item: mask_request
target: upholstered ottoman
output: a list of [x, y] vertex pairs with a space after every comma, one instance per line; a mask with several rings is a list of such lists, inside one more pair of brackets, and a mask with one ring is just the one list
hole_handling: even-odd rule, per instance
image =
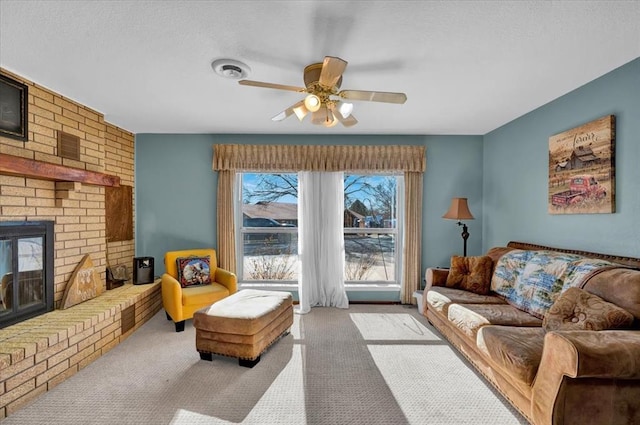
[[194, 313], [193, 322], [196, 332], [196, 348], [203, 360], [212, 360], [212, 354], [216, 354], [238, 358], [241, 366], [252, 367], [260, 361], [261, 354], [273, 343], [288, 332], [293, 322], [293, 307], [291, 294], [287, 292], [269, 291], [245, 289], [238, 292]]

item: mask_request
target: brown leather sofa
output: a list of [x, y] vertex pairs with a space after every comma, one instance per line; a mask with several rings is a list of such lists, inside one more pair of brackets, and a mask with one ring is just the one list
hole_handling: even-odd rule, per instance
[[[566, 250], [518, 242], [509, 242], [508, 246], [492, 248], [484, 255], [492, 258], [491, 288], [487, 294], [479, 294], [463, 289], [447, 286], [448, 269], [427, 269], [426, 284], [422, 299], [422, 312], [428, 319], [452, 345], [460, 351], [481, 374], [502, 393], [507, 400], [535, 425], [604, 424], [640, 424], [640, 259], [614, 256], [581, 251]], [[629, 313], [629, 326], [624, 329], [602, 330], [546, 330], [547, 313], [543, 318], [534, 316], [512, 305], [509, 300], [494, 291], [496, 263], [503, 255], [513, 250], [544, 250], [575, 254], [595, 259], [602, 259], [619, 264], [584, 279], [580, 286], [583, 290], [619, 307]], [[569, 316], [568, 321], [581, 319]]]

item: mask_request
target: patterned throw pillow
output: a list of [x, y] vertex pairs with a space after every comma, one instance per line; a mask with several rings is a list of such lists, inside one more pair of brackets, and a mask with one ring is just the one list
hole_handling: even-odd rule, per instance
[[450, 269], [447, 276], [446, 287], [457, 288], [462, 289], [482, 295], [486, 295], [490, 289], [493, 260], [488, 256], [468, 257], [452, 256], [451, 261]]
[[177, 258], [178, 280], [182, 288], [209, 284], [211, 283], [210, 270], [210, 256], [198, 257], [193, 256], [189, 257], [181, 257]]
[[632, 325], [634, 318], [632, 314], [614, 304], [608, 302], [595, 295], [576, 287], [571, 287], [561, 294], [546, 314], [543, 320], [543, 327], [545, 331], [562, 330], [598, 330], [627, 328]]

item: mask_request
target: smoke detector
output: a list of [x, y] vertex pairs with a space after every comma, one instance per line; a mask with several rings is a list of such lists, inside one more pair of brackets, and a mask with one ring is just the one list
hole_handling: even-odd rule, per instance
[[230, 59], [219, 59], [212, 62], [211, 66], [217, 74], [225, 78], [232, 79], [242, 79], [247, 77], [250, 72], [250, 68], [245, 64], [239, 61]]

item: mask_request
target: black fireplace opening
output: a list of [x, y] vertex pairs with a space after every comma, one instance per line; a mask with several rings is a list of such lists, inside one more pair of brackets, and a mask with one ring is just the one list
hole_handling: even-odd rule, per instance
[[54, 221], [26, 221], [24, 222], [0, 222], [0, 329], [53, 310], [54, 304]]

